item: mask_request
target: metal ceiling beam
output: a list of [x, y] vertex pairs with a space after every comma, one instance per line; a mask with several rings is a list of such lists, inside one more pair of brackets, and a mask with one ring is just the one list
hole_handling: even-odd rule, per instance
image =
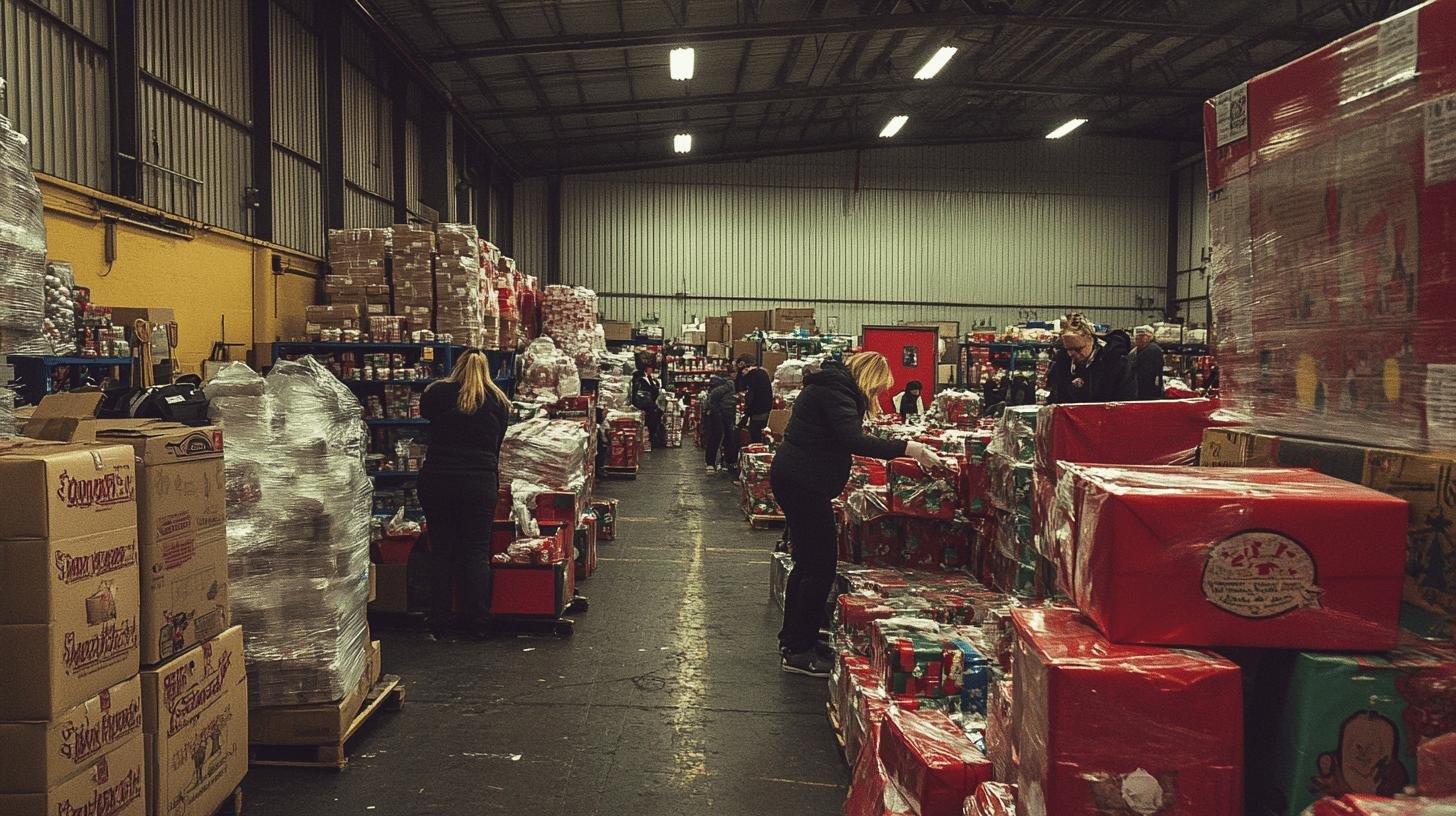
[[[461, 47], [429, 58], [433, 62], [440, 62], [654, 46], [676, 46], [827, 35], [940, 28], [1021, 26], [1027, 28], [1157, 34], [1174, 37], [1207, 37], [1207, 26], [1174, 21], [1104, 17], [1017, 14], [978, 14], [967, 11], [954, 11], [782, 21], [750, 25], [730, 24], [625, 32], [602, 32], [490, 41]], [[1335, 37], [1335, 31], [1315, 26], [1302, 26], [1281, 30], [1278, 38], [1293, 41], [1320, 40]], [[1263, 33], [1252, 26], [1232, 33], [1232, 37], [1253, 37]]]
[[954, 90], [972, 92], [1046, 96], [1077, 95], [1110, 96], [1204, 100], [1218, 90], [1205, 88], [1170, 88], [1142, 85], [1008, 82], [991, 80], [968, 80], [959, 82], [929, 84], [913, 81], [848, 83], [824, 87], [793, 87], [754, 92], [706, 94], [692, 97], [679, 96], [546, 107], [528, 107], [478, 111], [478, 117], [493, 119], [549, 118], [685, 109], [843, 97]]

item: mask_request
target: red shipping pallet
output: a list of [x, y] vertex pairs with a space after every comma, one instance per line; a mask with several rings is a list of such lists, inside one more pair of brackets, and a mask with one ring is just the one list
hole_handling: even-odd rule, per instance
[[1114, 642], [1187, 646], [1240, 646], [1312, 650], [1385, 651], [1395, 646], [1405, 562], [1406, 501], [1308, 470], [1163, 467], [1087, 468], [1074, 477], [1082, 482], [1073, 581], [1076, 604]]
[[962, 816], [964, 801], [983, 783], [992, 781], [992, 765], [985, 755], [974, 746], [961, 728], [942, 712], [910, 710], [892, 706], [882, 725], [879, 748], [886, 775], [896, 790], [919, 816]]
[[1242, 681], [1239, 666], [1209, 653], [1110, 644], [1074, 609], [1022, 608], [1011, 613], [1016, 634], [1013, 730], [1017, 741], [1019, 813], [1023, 816], [1096, 816], [1143, 813], [1164, 816], [1243, 816], [1243, 758]]
[[1035, 431], [1037, 469], [1050, 474], [1057, 461], [1110, 465], [1161, 465], [1194, 464], [1205, 428], [1234, 423], [1214, 418], [1220, 406], [1217, 400], [1192, 399], [1134, 402], [1051, 405], [1043, 407], [1038, 414]]
[[552, 565], [492, 564], [491, 615], [557, 618], [563, 615], [574, 594], [575, 584], [575, 571], [573, 563], [564, 559]]

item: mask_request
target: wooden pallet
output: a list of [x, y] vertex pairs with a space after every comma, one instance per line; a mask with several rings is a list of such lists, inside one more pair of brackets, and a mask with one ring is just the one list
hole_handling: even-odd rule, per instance
[[398, 675], [384, 675], [370, 690], [361, 708], [337, 744], [313, 746], [278, 745], [250, 745], [250, 764], [254, 766], [277, 767], [326, 768], [341, 770], [346, 767], [349, 761], [346, 750], [346, 743], [381, 709], [397, 710], [404, 704], [406, 691]]
[[233, 791], [214, 813], [213, 816], [243, 816], [243, 795], [242, 788], [238, 787]]
[[848, 758], [845, 740], [843, 735], [844, 731], [841, 719], [832, 704], [825, 702], [826, 713], [831, 725], [833, 735], [835, 739], [841, 758], [848, 764]]
[[607, 476], [611, 476], [635, 480], [639, 471], [639, 467], [625, 467], [603, 466], [601, 470], [602, 474]]
[[770, 526], [784, 523], [785, 519], [784, 515], [761, 515], [748, 513], [746, 515], [751, 527], [755, 529], [764, 529]]

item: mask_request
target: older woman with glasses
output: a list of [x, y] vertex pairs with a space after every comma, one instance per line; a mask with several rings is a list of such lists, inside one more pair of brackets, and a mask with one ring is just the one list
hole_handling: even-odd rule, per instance
[[1059, 345], [1048, 373], [1049, 404], [1125, 401], [1137, 398], [1137, 388], [1129, 356], [1132, 343], [1127, 333], [1121, 330], [1112, 331], [1101, 339], [1095, 334], [1092, 323], [1080, 313], [1071, 313], [1064, 318], [1059, 336]]

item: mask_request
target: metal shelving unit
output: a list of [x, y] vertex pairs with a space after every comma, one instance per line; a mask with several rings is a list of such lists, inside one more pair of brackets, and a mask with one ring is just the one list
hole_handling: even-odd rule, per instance
[[132, 357], [97, 357], [9, 355], [6, 360], [14, 369], [15, 380], [19, 383], [18, 396], [27, 404], [38, 404], [43, 397], [53, 392], [53, 375], [56, 369], [69, 367], [67, 383], [72, 389], [85, 384], [86, 374], [97, 369], [111, 368], [113, 379], [128, 380], [133, 361]]

